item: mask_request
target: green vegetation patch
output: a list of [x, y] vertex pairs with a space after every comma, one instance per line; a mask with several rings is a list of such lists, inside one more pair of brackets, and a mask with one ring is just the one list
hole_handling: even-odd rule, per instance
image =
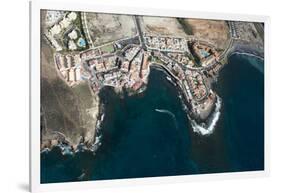
[[104, 46], [99, 49], [103, 52], [112, 53], [116, 50], [115, 49], [114, 46], [111, 44]]

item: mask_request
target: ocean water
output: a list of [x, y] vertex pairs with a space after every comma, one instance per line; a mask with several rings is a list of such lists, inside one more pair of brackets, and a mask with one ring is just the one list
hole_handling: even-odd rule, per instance
[[71, 156], [63, 156], [57, 147], [47, 154], [41, 154], [41, 183], [67, 182], [85, 180], [98, 180], [180, 175], [243, 171], [264, 170], [264, 74], [255, 66], [263, 66], [263, 61], [250, 56], [232, 55], [229, 59], [229, 63], [221, 72], [218, 82], [214, 85], [214, 89], [222, 99], [221, 115], [213, 134], [206, 136], [202, 136], [194, 132], [184, 110], [177, 89], [166, 78], [166, 73], [152, 68], [147, 89], [141, 94], [133, 96], [117, 96], [111, 88], [104, 88], [101, 93], [101, 100], [105, 107], [105, 116], [101, 131], [102, 136], [101, 140], [102, 144], [94, 156], [91, 152], [81, 152]]
[[217, 89], [218, 94], [223, 98], [224, 104], [223, 115], [221, 119], [223, 123], [219, 125], [221, 129], [224, 129], [224, 136], [226, 137], [227, 151], [229, 155], [230, 165], [230, 171], [239, 171], [264, 170], [264, 73], [264, 61], [257, 58], [243, 55], [234, 55], [230, 57], [230, 65], [222, 71]]

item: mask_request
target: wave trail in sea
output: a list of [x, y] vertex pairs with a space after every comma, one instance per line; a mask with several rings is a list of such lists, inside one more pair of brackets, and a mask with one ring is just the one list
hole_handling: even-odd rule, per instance
[[168, 110], [164, 109], [155, 109], [156, 112], [163, 113], [170, 115], [173, 119], [174, 123], [177, 129], [178, 127], [175, 114]]
[[191, 125], [193, 129], [193, 131], [202, 135], [208, 135], [212, 134], [215, 128], [216, 124], [219, 119], [221, 113], [220, 111], [222, 103], [222, 102], [221, 98], [217, 96], [217, 99], [215, 109], [210, 118], [208, 122], [208, 124], [200, 124], [198, 123], [194, 120], [189, 117], [190, 121], [191, 121]]

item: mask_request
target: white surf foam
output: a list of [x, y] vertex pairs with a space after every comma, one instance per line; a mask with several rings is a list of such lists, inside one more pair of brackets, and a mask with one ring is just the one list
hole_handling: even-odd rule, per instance
[[163, 113], [170, 115], [173, 119], [174, 123], [177, 129], [178, 127], [175, 114], [168, 110], [164, 109], [155, 109], [156, 112]]
[[205, 125], [206, 124], [199, 124], [194, 120], [190, 119], [191, 121], [191, 125], [193, 129], [193, 131], [202, 135], [208, 135], [212, 134], [215, 128], [216, 124], [219, 119], [221, 112], [220, 112], [222, 101], [220, 100], [222, 99], [217, 96], [217, 99], [215, 109], [213, 113], [210, 118], [209, 124]]
[[[242, 52], [236, 51], [235, 53], [234, 51], [231, 55], [237, 54], [240, 55], [244, 55], [254, 57], [260, 60], [264, 61], [264, 58], [260, 56], [254, 54]], [[251, 65], [262, 73], [264, 73], [264, 67], [260, 65], [258, 65], [258, 63], [250, 61], [250, 63]]]
[[156, 112], [164, 113], [168, 114], [173, 117], [175, 117], [175, 116], [171, 111], [164, 109], [155, 109]]
[[258, 58], [259, 59], [264, 61], [264, 58], [260, 56], [250, 53], [235, 51], [237, 52], [233, 52], [232, 55], [234, 54], [245, 55]]

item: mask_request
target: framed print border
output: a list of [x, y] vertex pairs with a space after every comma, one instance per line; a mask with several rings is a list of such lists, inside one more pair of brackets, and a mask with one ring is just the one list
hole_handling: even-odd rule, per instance
[[[269, 49], [269, 32], [270, 20], [267, 16], [218, 13], [199, 12], [184, 10], [169, 10], [141, 7], [108, 6], [95, 4], [89, 0], [81, 0], [76, 2], [72, 2], [65, 0], [43, 0], [41, 1], [34, 1], [30, 2], [30, 190], [33, 192], [57, 190], [62, 190], [85, 189], [103, 187], [114, 187], [129, 186], [133, 183], [135, 185], [158, 184], [179, 182], [200, 181], [211, 180], [234, 179], [243, 178], [269, 176], [269, 108], [269, 87], [269, 68], [270, 64]], [[102, 13], [128, 14], [137, 15], [158, 16], [177, 17], [192, 18], [243, 21], [264, 22], [265, 36], [264, 53], [265, 73], [264, 71], [265, 87], [264, 93], [265, 99], [265, 119], [264, 134], [265, 132], [264, 147], [265, 153], [264, 158], [265, 162], [264, 171], [241, 172], [229, 173], [208, 174], [177, 176], [128, 179], [77, 182], [65, 183], [43, 184], [40, 183], [40, 130], [37, 128], [40, 128], [40, 64], [40, 33], [40, 9], [70, 10], [77, 11], [86, 11]]]

